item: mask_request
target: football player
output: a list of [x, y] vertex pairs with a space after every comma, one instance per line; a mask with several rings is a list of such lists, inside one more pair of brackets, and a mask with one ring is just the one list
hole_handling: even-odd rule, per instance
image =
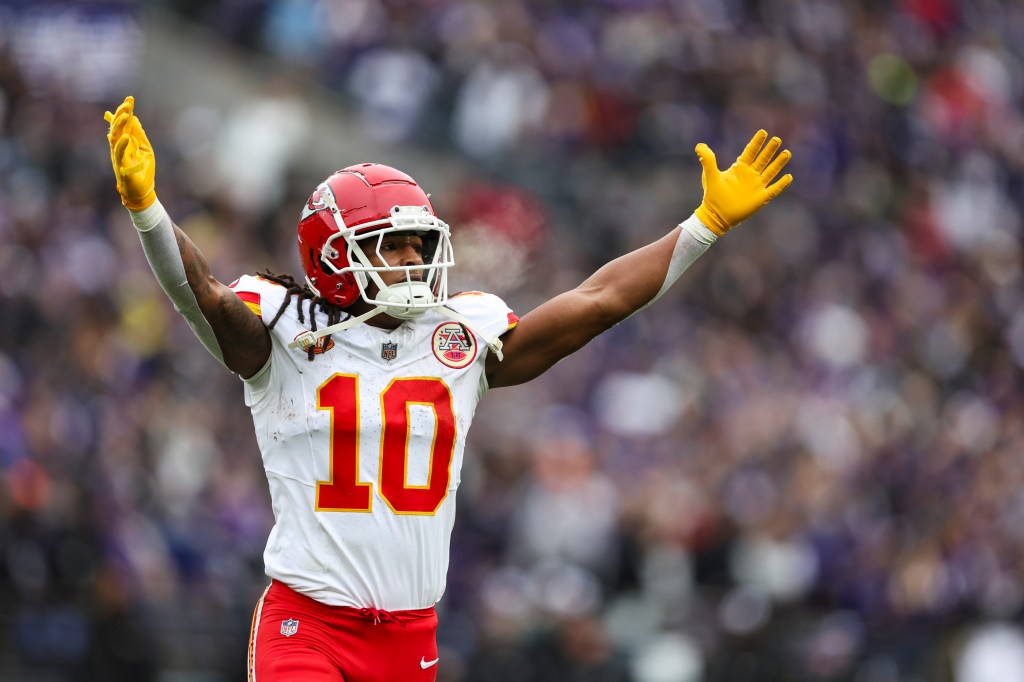
[[438, 662], [435, 606], [444, 592], [464, 444], [477, 403], [489, 389], [528, 382], [606, 330], [657, 300], [712, 243], [781, 193], [793, 179], [789, 174], [778, 177], [791, 157], [778, 138], [759, 130], [732, 166], [720, 172], [713, 152], [703, 143], [695, 148], [703, 170], [704, 196], [695, 213], [657, 241], [606, 264], [576, 288], [555, 297], [519, 318], [495, 295], [479, 292], [448, 295], [448, 273], [454, 262], [449, 226], [435, 215], [427, 194], [409, 175], [388, 166], [363, 163], [334, 172], [316, 187], [301, 211], [296, 234], [305, 282], [267, 272], [223, 284], [214, 277], [202, 253], [173, 222], [156, 197], [154, 151], [128, 97], [113, 113], [105, 113], [115, 181], [158, 282], [211, 355], [242, 379], [271, 493], [275, 522], [263, 556], [270, 583], [256, 607], [250, 640], [249, 675], [260, 682], [434, 680]]

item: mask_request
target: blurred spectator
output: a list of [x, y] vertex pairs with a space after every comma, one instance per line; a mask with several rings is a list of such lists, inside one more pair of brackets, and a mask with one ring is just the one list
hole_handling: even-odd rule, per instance
[[461, 149], [470, 156], [488, 158], [508, 153], [530, 127], [538, 124], [546, 103], [547, 87], [532, 63], [532, 57], [518, 45], [499, 44], [486, 53], [468, 74], [459, 93], [453, 118], [453, 137]]
[[955, 664], [955, 673], [954, 682], [1001, 682], [1020, 679], [1024, 674], [1024, 633], [1019, 626], [1002, 623], [993, 623], [975, 629], [967, 636]]
[[221, 187], [226, 194], [230, 205], [250, 218], [259, 217], [280, 205], [284, 197], [287, 175], [292, 165], [298, 161], [303, 148], [313, 142], [313, 132], [310, 128], [310, 116], [305, 102], [282, 81], [268, 84], [266, 92], [246, 101], [238, 102], [233, 110], [229, 112], [214, 143], [216, 164]]
[[379, 49], [361, 54], [351, 69], [348, 87], [352, 100], [359, 105], [362, 125], [368, 136], [379, 141], [392, 142], [408, 139], [416, 127], [429, 99], [437, 86], [437, 67], [422, 54], [414, 50], [398, 48], [394, 49]]

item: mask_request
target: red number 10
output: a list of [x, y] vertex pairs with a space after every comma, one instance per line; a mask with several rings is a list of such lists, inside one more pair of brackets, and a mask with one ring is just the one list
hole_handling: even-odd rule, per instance
[[[447, 496], [451, 475], [450, 467], [454, 452], [456, 427], [450, 390], [439, 378], [399, 378], [392, 381], [381, 395], [382, 426], [378, 485], [383, 499], [396, 514], [433, 515]], [[367, 512], [371, 510], [372, 484], [358, 481], [360, 423], [359, 418], [358, 377], [354, 375], [335, 374], [317, 389], [317, 409], [330, 411], [330, 480], [316, 482], [316, 511]], [[425, 486], [407, 485], [410, 427], [410, 405], [421, 405], [432, 409], [435, 417], [435, 431], [431, 447], [428, 480]]]

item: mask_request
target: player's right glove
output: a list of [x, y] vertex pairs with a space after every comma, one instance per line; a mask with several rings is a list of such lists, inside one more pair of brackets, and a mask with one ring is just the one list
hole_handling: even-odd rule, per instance
[[733, 227], [752, 215], [782, 192], [792, 181], [792, 175], [786, 174], [775, 183], [770, 184], [791, 158], [789, 150], [784, 150], [772, 161], [781, 144], [780, 138], [774, 137], [765, 145], [768, 133], [759, 129], [734, 164], [724, 171], [719, 170], [715, 155], [705, 143], [698, 144], [695, 149], [703, 169], [702, 182], [704, 189], [703, 201], [695, 212], [699, 220], [717, 235], [722, 236]]
[[112, 115], [108, 110], [104, 115], [104, 119], [110, 124], [107, 136], [111, 152], [111, 160], [118, 191], [125, 207], [138, 212], [152, 205], [156, 199], [155, 186], [155, 174], [156, 164], [153, 149], [138, 119], [134, 114], [134, 97], [128, 96]]

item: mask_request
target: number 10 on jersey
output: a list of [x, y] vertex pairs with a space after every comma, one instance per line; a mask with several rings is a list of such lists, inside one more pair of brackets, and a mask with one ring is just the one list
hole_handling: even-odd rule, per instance
[[[447, 496], [456, 436], [456, 427], [451, 394], [447, 385], [439, 378], [395, 378], [380, 395], [382, 417], [378, 482], [380, 495], [396, 514], [433, 515]], [[316, 482], [316, 511], [370, 512], [374, 484], [359, 481], [360, 415], [357, 375], [335, 374], [317, 389], [317, 409], [330, 411], [330, 480]], [[423, 486], [407, 485], [410, 436], [410, 408], [413, 404], [433, 409], [435, 426], [430, 452], [427, 484]]]

